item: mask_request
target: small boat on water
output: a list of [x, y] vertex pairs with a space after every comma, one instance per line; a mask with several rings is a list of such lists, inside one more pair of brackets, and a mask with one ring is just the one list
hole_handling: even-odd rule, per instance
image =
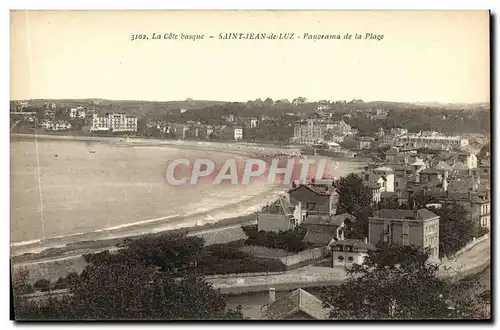
[[89, 153], [95, 153], [97, 151], [93, 150], [89, 150]]

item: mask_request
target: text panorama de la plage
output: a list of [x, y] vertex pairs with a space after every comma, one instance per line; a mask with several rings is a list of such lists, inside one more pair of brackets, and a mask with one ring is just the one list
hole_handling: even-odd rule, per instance
[[213, 35], [186, 33], [180, 33], [166, 32], [164, 33], [154, 32], [147, 34], [134, 34], [130, 37], [131, 41], [140, 40], [190, 40], [194, 41], [211, 39], [218, 40], [371, 40], [380, 41], [384, 39], [384, 34], [371, 32], [361, 33], [344, 33], [340, 34], [336, 33], [327, 34], [315, 33], [292, 33], [290, 32], [266, 33], [232, 32], [226, 33], [220, 33]]

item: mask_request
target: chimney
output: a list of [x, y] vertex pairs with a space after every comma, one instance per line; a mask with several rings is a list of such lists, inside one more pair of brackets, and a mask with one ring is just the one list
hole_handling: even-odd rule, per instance
[[446, 177], [444, 179], [443, 177], [442, 188], [444, 192], [447, 192], [448, 182], [446, 181], [448, 181]]
[[275, 293], [275, 288], [269, 288], [269, 302], [268, 304], [270, 305], [275, 302], [276, 298]]
[[420, 219], [419, 218], [418, 211], [416, 207], [413, 211], [413, 218], [416, 220]]

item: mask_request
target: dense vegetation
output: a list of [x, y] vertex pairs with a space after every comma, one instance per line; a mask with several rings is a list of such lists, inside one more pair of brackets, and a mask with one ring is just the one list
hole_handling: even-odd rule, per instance
[[330, 310], [329, 317], [333, 319], [457, 319], [489, 318], [489, 315], [482, 314], [478, 307], [479, 297], [457, 298], [454, 285], [435, 276], [439, 267], [428, 262], [428, 252], [412, 246], [385, 246], [377, 251], [370, 252], [362, 265], [355, 265], [348, 270], [349, 278], [340, 285], [324, 288], [321, 297], [325, 306]]
[[346, 238], [361, 238], [368, 237], [368, 228], [369, 222], [368, 217], [372, 216], [373, 211], [372, 206], [372, 193], [363, 183], [360, 177], [356, 174], [351, 173], [344, 177], [342, 177], [334, 183], [339, 193], [339, 203], [337, 209], [337, 215], [346, 212], [351, 214], [356, 217], [356, 222], [347, 224]]
[[[159, 136], [157, 132], [145, 130], [146, 120], [155, 119], [184, 124], [190, 121], [198, 122], [209, 125], [222, 125], [227, 124], [224, 118], [231, 115], [235, 118], [234, 125], [242, 125], [247, 118], [264, 116], [268, 118], [261, 122], [262, 127], [249, 130], [244, 138], [253, 141], [265, 141], [288, 142], [289, 138], [293, 136], [293, 124], [300, 118], [290, 113], [301, 115], [302, 120], [312, 115], [313, 117], [319, 102], [306, 102], [305, 98], [299, 97], [291, 101], [287, 100], [259, 99], [246, 102], [233, 102], [195, 101], [191, 100], [171, 102], [106, 101], [98, 105], [92, 105], [101, 113], [116, 111], [139, 116], [139, 134], [146, 135]], [[348, 119], [350, 125], [359, 130], [359, 134], [363, 136], [373, 135], [382, 127], [386, 129], [397, 127], [405, 127], [411, 132], [428, 131], [432, 130], [449, 134], [480, 133], [488, 134], [491, 130], [490, 110], [484, 107], [466, 108], [450, 108], [445, 106], [425, 107], [411, 104], [384, 102], [328, 102], [331, 109], [327, 111], [336, 117], [359, 110], [360, 112]], [[389, 111], [386, 118], [374, 119], [367, 112], [379, 108]], [[56, 118], [62, 117], [63, 106], [68, 107], [75, 104], [61, 101], [56, 111]], [[23, 111], [45, 112], [43, 108], [35, 103], [34, 107], [24, 109]], [[74, 121], [75, 129], [81, 128], [82, 121]], [[180, 108], [188, 109], [181, 113]]]
[[306, 249], [306, 245], [302, 241], [306, 233], [306, 227], [300, 226], [292, 230], [275, 232], [258, 231], [257, 225], [250, 226], [241, 227], [248, 238], [245, 242], [248, 245], [264, 246], [268, 248], [281, 249], [290, 252], [299, 252]]
[[[105, 252], [84, 255], [87, 265], [81, 275], [71, 274], [59, 280], [51, 289], [68, 288], [71, 294], [59, 299], [29, 301], [20, 294], [33, 292], [26, 272], [21, 272], [14, 282], [15, 303], [16, 317], [20, 319], [210, 319], [242, 318], [241, 311], [226, 311], [224, 298], [203, 279], [203, 274], [226, 272], [226, 273], [255, 271], [260, 267], [262, 271], [270, 270], [274, 265], [259, 263], [256, 259], [232, 247], [216, 246], [205, 249], [203, 239], [180, 235], [166, 234], [153, 237], [147, 237], [126, 241], [126, 247], [116, 253]], [[51, 285], [47, 280], [40, 280], [35, 285], [35, 289], [47, 290]]]
[[241, 309], [233, 310], [228, 310], [223, 296], [201, 277], [194, 273], [180, 277], [168, 272], [160, 272], [155, 267], [124, 259], [122, 255], [102, 254], [97, 258], [89, 258], [87, 266], [75, 282], [71, 284], [68, 295], [58, 298], [52, 298], [36, 300], [29, 300], [14, 289], [15, 294], [14, 301], [16, 319], [21, 320], [146, 320], [209, 319], [242, 319]]

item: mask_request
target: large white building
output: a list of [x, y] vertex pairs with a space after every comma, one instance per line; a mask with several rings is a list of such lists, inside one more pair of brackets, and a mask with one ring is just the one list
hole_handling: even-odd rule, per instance
[[409, 144], [417, 148], [423, 148], [428, 147], [432, 145], [442, 145], [449, 146], [457, 148], [461, 148], [468, 145], [468, 139], [464, 138], [460, 136], [449, 136], [437, 133], [438, 132], [431, 132], [427, 134], [420, 133], [414, 134], [409, 134], [402, 136], [397, 139], [399, 143], [400, 142]]
[[137, 117], [127, 115], [118, 113], [114, 113], [102, 116], [94, 113], [92, 117], [90, 129], [92, 131], [100, 131], [123, 132], [133, 132], [137, 131]]
[[243, 129], [240, 127], [234, 127], [234, 139], [237, 140], [241, 140], [243, 137]]
[[314, 143], [319, 140], [324, 140], [325, 132], [325, 124], [317, 122], [313, 119], [309, 119], [306, 124], [302, 125], [295, 125], [294, 130], [294, 138], [295, 142], [300, 143]]

